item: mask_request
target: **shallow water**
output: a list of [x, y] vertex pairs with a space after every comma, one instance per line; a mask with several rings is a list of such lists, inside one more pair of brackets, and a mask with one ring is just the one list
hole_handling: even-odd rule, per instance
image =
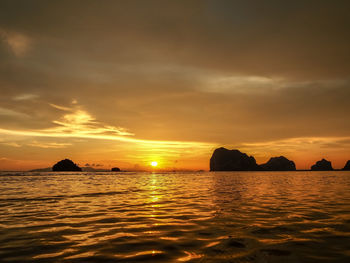
[[229, 172], [207, 173], [7, 173], [0, 173], [0, 262], [130, 262], [139, 261], [164, 262], [350, 262], [350, 172]]

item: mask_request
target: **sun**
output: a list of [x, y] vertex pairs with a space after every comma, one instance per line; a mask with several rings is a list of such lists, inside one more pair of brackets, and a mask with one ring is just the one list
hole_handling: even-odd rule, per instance
[[158, 162], [154, 161], [152, 161], [151, 164], [152, 167], [156, 167], [158, 164]]

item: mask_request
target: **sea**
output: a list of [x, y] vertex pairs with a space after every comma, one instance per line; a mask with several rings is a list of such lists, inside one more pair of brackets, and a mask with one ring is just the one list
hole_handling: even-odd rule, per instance
[[70, 262], [248, 262], [350, 262], [350, 172], [341, 171], [323, 172], [297, 171], [293, 172], [251, 172], [139, 173], [125, 172], [121, 173], [67, 172], [0, 172], [0, 262]]

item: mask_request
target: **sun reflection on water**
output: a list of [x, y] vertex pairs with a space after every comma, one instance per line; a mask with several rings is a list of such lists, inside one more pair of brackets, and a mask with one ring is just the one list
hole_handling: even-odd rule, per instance
[[39, 176], [0, 176], [0, 220], [6, 227], [1, 230], [0, 241], [0, 255], [6, 260], [15, 259], [19, 262], [27, 262], [34, 258], [47, 262], [67, 262], [126, 261], [147, 260], [151, 262], [188, 261], [202, 261], [218, 262], [234, 259], [238, 261], [245, 262], [252, 258], [267, 260], [277, 256], [283, 261], [292, 261], [295, 256], [302, 259], [319, 256], [346, 259], [350, 218], [350, 213], [348, 208], [350, 179], [349, 175], [338, 172], [337, 176], [318, 173], [311, 174], [295, 172], [292, 176], [285, 173], [176, 173], [155, 173], [117, 174], [43, 174]]

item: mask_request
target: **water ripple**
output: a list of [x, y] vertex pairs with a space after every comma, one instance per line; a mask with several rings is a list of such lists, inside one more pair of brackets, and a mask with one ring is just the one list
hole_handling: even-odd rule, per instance
[[127, 173], [123, 174], [95, 173], [30, 173], [0, 174], [0, 262], [135, 262], [139, 261], [160, 262], [344, 262], [350, 261], [350, 172], [313, 173], [303, 172], [283, 173], [245, 172], [226, 172], [228, 173], [168, 174]]

